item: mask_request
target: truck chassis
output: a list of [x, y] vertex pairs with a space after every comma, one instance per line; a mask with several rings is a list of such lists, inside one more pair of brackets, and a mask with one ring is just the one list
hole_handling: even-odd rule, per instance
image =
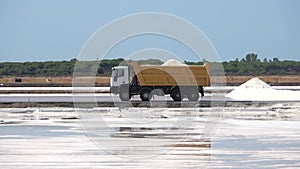
[[141, 100], [144, 101], [150, 101], [153, 97], [155, 95], [161, 96], [168, 95], [175, 101], [180, 101], [185, 98], [186, 98], [190, 101], [197, 101], [199, 98], [199, 92], [203, 98], [204, 94], [203, 86], [146, 86], [132, 85], [124, 84], [119, 87], [115, 87], [110, 90], [112, 90], [111, 92], [115, 94], [119, 94], [119, 98], [123, 101], [127, 101], [131, 99], [132, 96], [136, 95], [140, 95]]

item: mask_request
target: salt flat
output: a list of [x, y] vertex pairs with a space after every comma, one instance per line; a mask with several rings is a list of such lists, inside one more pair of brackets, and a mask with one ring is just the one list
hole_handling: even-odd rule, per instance
[[[300, 107], [298, 103], [285, 104], [278, 104], [270, 107], [208, 108], [181, 108], [161, 109], [133, 108], [121, 110], [117, 108], [64, 108], [60, 107], [46, 108], [0, 108], [0, 168], [7, 168], [296, 168], [300, 166], [300, 125], [299, 121]], [[217, 125], [212, 136], [207, 139], [203, 139], [203, 130], [207, 119], [217, 120]], [[216, 118], [208, 118], [208, 114], [214, 114]]]

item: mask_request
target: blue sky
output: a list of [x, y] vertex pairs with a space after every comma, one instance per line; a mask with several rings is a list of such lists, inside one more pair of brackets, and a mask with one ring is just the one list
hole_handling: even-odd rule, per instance
[[[0, 62], [13, 61], [34, 61], [57, 60], [68, 60], [77, 57], [82, 47], [90, 36], [102, 26], [113, 20], [123, 16], [140, 12], [160, 12], [167, 13], [178, 16], [187, 20], [195, 25], [206, 34], [213, 44], [218, 52], [221, 60], [235, 60], [235, 58], [243, 58], [246, 53], [257, 53], [260, 59], [277, 57], [281, 60], [300, 60], [300, 1], [296, 0], [211, 0], [204, 1], [198, 0], [191, 0], [187, 1], [181, 0], [151, 0], [147, 1], [141, 0], [112, 0], [108, 1], [76, 0], [0, 0]], [[156, 43], [155, 38], [151, 37], [145, 39], [145, 44], [139, 44], [133, 48], [127, 46], [134, 46], [133, 42], [121, 45], [110, 54], [117, 57], [130, 54], [135, 50], [154, 47]], [[188, 52], [178, 52], [177, 55], [189, 55]], [[161, 45], [159, 47], [168, 49], [168, 46]]]

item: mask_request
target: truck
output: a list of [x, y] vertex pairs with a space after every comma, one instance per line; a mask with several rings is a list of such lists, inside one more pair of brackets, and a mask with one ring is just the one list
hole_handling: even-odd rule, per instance
[[150, 101], [153, 97], [155, 95], [161, 96], [168, 95], [175, 101], [180, 101], [186, 97], [189, 101], [196, 101], [200, 98], [199, 93], [204, 97], [204, 86], [210, 86], [209, 64], [204, 62], [204, 65], [139, 65], [135, 62], [128, 62], [127, 65], [121, 66], [117, 66], [112, 68], [112, 72], [110, 80], [110, 89], [111, 93], [115, 94], [119, 94], [120, 100], [124, 101], [128, 101], [135, 95], [139, 95], [142, 101]]

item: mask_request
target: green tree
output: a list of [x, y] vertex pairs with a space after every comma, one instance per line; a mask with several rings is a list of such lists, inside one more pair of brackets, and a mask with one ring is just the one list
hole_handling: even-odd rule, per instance
[[247, 62], [256, 62], [258, 57], [258, 55], [253, 53], [249, 53], [251, 54], [247, 54], [245, 58]]

